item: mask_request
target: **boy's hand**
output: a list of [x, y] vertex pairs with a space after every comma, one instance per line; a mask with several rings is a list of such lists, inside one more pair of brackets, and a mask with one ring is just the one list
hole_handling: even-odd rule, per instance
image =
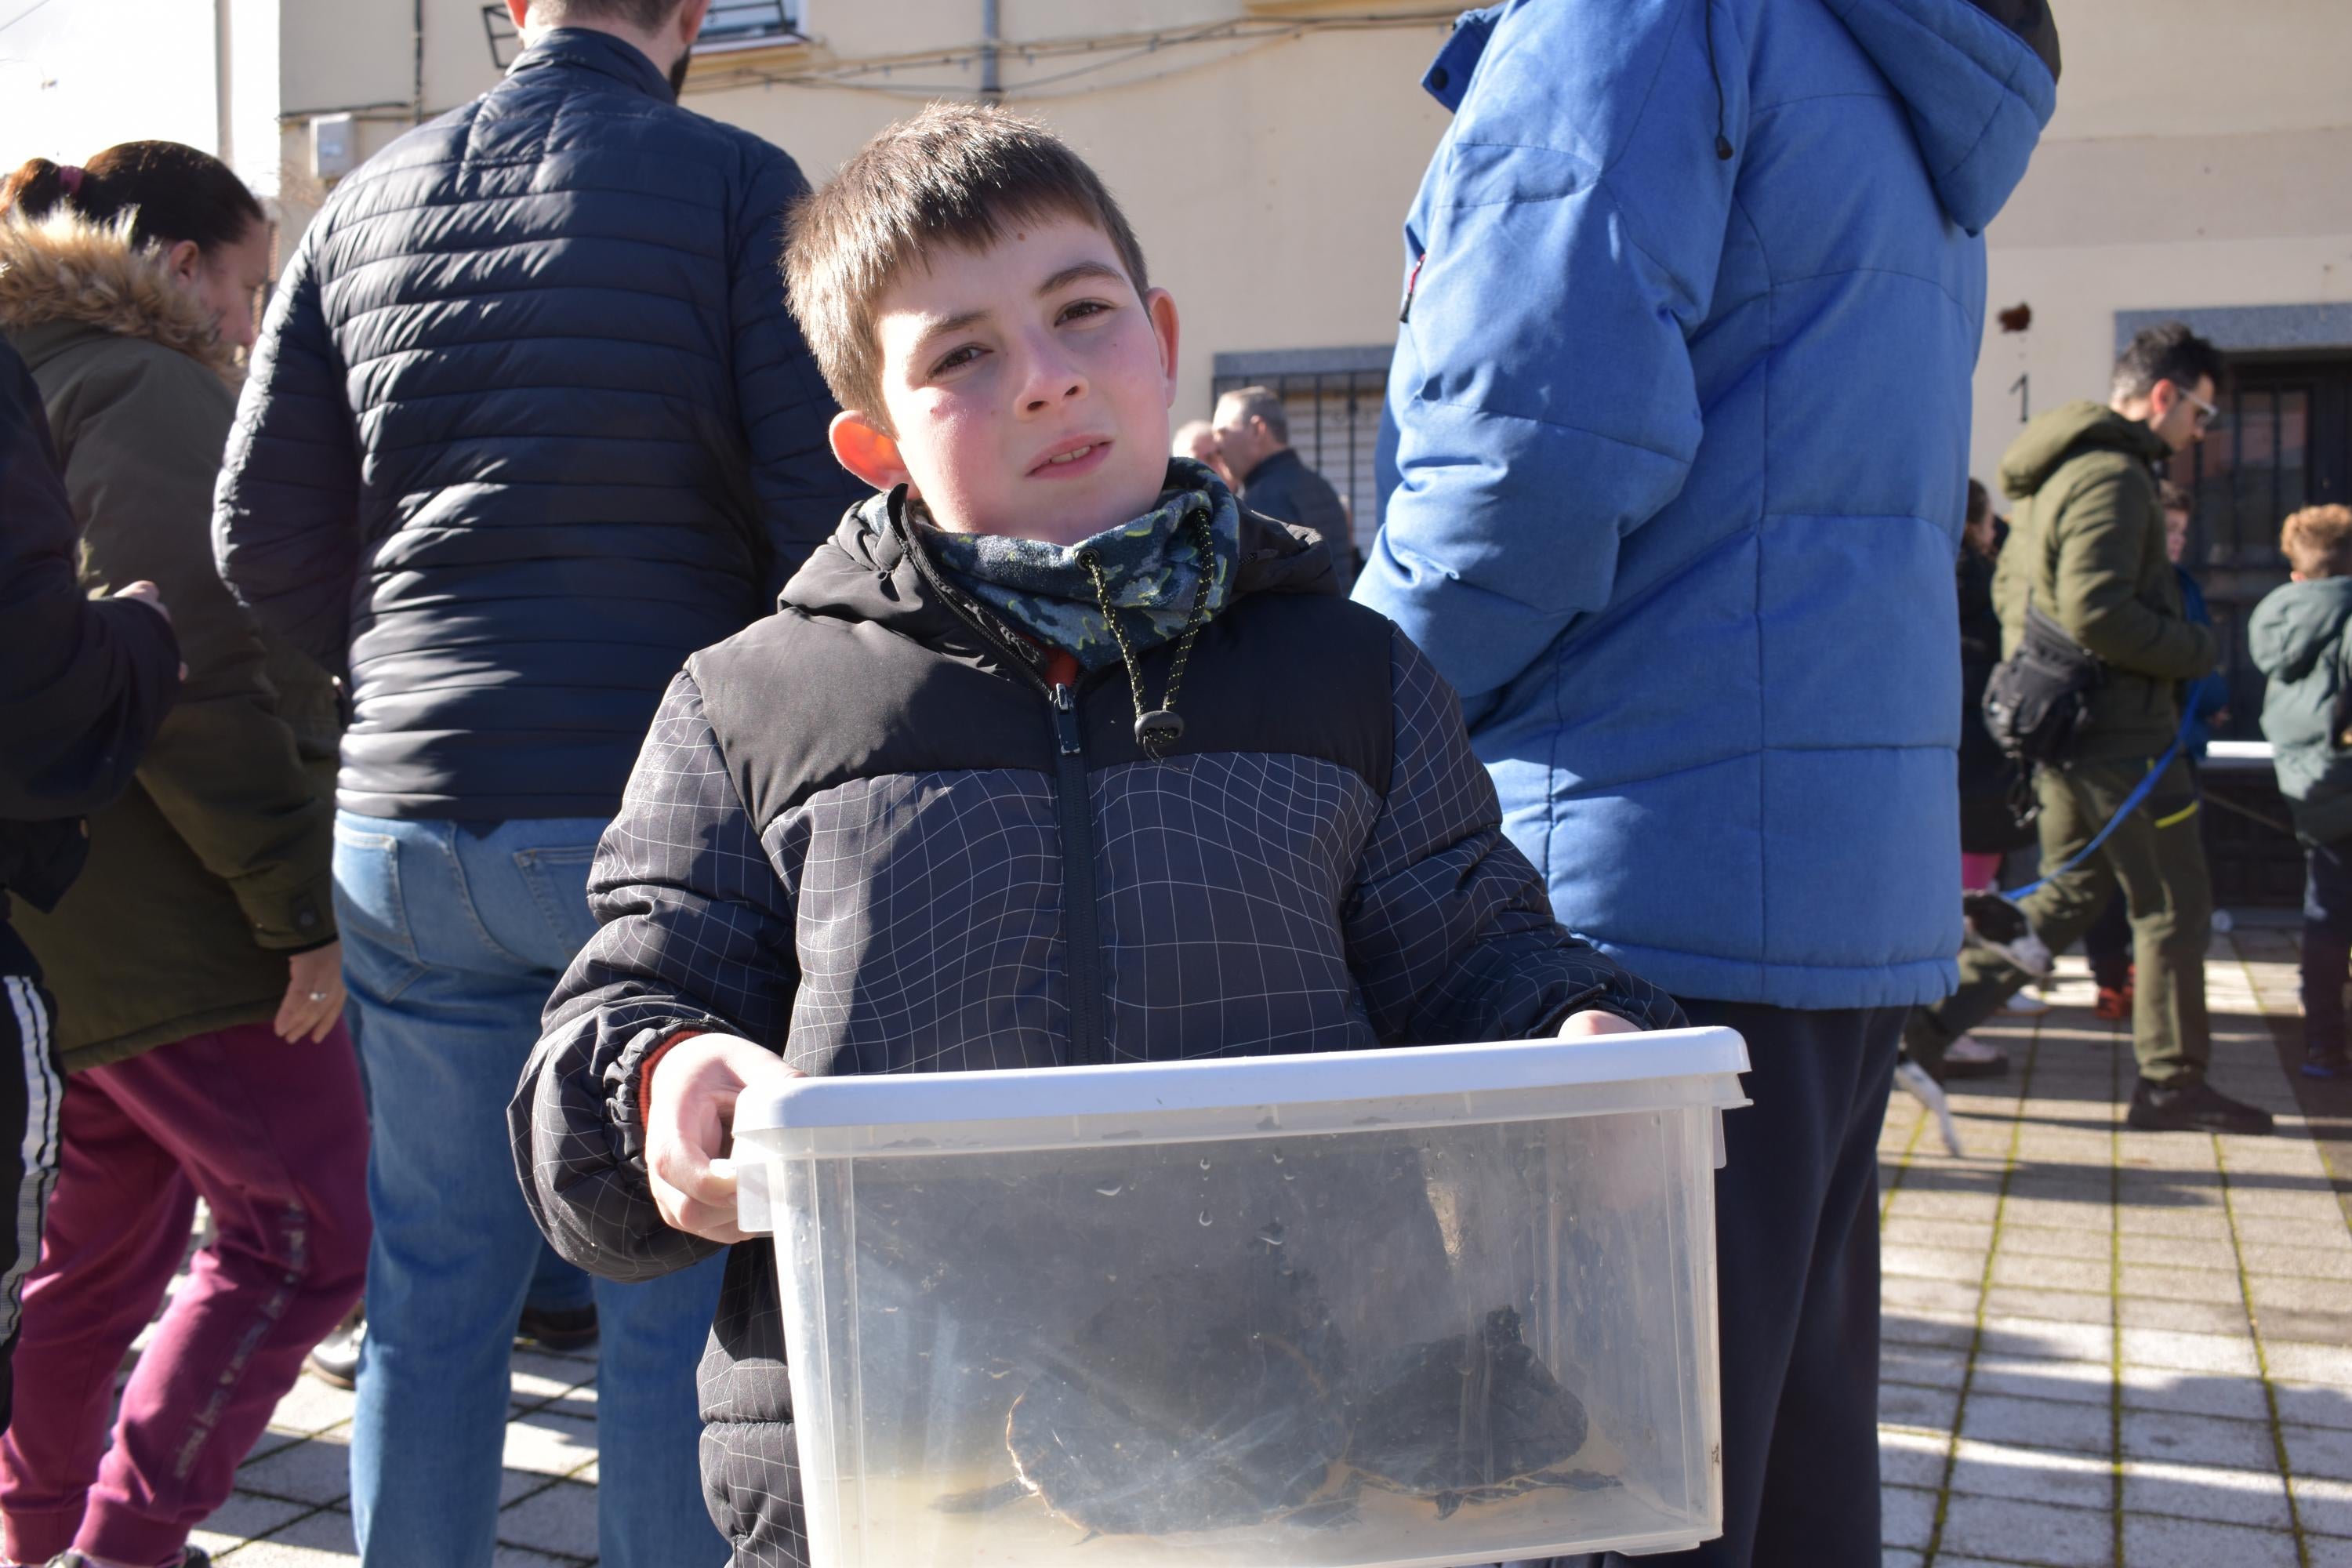
[[682, 1040], [664, 1052], [652, 1071], [647, 1097], [646, 1160], [651, 1190], [662, 1219], [677, 1229], [729, 1245], [747, 1238], [737, 1223], [737, 1183], [734, 1162], [728, 1158], [735, 1105], [743, 1090], [762, 1082], [801, 1076], [764, 1048], [737, 1037], [709, 1033]]
[[1586, 1010], [1572, 1014], [1564, 1020], [1559, 1031], [1559, 1037], [1564, 1039], [1642, 1032], [1641, 1026], [1619, 1016], [1601, 1010]]

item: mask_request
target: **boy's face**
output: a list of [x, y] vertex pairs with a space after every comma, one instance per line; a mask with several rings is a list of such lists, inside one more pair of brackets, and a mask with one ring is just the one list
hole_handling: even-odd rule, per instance
[[834, 420], [833, 448], [845, 467], [879, 489], [908, 482], [940, 526], [954, 531], [1009, 535], [1071, 544], [1139, 515], [1154, 505], [1164, 481], [1175, 381], [1177, 320], [1172, 298], [1158, 288], [1139, 298], [1105, 233], [1076, 217], [1009, 226], [1004, 238], [981, 254], [946, 247], [894, 279], [877, 305], [876, 327], [882, 361], [883, 416], [846, 410]]

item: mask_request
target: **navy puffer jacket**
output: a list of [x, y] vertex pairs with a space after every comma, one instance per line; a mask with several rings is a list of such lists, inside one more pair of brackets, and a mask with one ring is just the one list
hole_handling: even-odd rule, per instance
[[356, 714], [341, 752], [340, 804], [370, 816], [480, 820], [611, 816], [661, 693], [687, 656], [755, 619], [857, 490], [825, 445], [833, 405], [785, 305], [778, 265], [782, 209], [807, 188], [793, 161], [753, 135], [681, 110], [654, 63], [628, 44], [594, 31], [558, 29], [521, 55], [498, 88], [399, 140], [342, 183], [303, 238], [269, 310], [229, 446], [213, 529], [222, 574], [260, 617], [333, 669], [348, 669]]

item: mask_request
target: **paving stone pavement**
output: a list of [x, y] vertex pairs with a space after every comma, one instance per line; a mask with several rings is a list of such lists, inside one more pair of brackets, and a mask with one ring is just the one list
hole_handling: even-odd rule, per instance
[[1884, 1336], [1881, 1405], [1885, 1568], [1969, 1568], [1994, 1563], [2047, 1568], [2352, 1568], [2352, 1237], [2328, 1160], [2345, 1129], [2334, 1114], [2307, 1123], [2265, 1018], [2299, 1016], [2294, 928], [2246, 924], [2215, 940], [2207, 965], [2216, 1086], [2278, 1114], [2273, 1138], [2134, 1133], [2122, 1124], [2135, 1070], [2127, 1026], [2095, 1019], [2088, 974], [2078, 958], [2063, 961], [2046, 1016], [2002, 1019], [1979, 1033], [2010, 1048], [2012, 1072], [1953, 1095], [1969, 1158], [1950, 1158], [1921, 1108], [1898, 1092], [1881, 1137]]
[[[1969, 1157], [1949, 1158], [1916, 1102], [1897, 1093], [1881, 1141], [1885, 1282], [1881, 1417], [1885, 1568], [2352, 1568], [2352, 1228], [2277, 1057], [2264, 1016], [2298, 1013], [2293, 930], [2244, 925], [2216, 941], [2208, 966], [2218, 1085], [2280, 1114], [2280, 1136], [2261, 1140], [2128, 1132], [2120, 1114], [2134, 1076], [2127, 1028], [2096, 1021], [2083, 964], [2063, 960], [2046, 1017], [2003, 1020], [1983, 1031], [2013, 1053], [2012, 1073], [1954, 1097]], [[354, 1563], [345, 1467], [352, 1397], [305, 1376], [243, 1468], [237, 1493], [195, 1538], [228, 1568], [319, 1568]], [[593, 1356], [516, 1356], [499, 1568], [577, 1567], [594, 1563], [595, 1400]]]

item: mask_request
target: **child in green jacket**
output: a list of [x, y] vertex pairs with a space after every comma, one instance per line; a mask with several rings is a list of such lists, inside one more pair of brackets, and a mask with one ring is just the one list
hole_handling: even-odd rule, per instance
[[2254, 610], [2249, 627], [2250, 653], [2268, 679], [2261, 728], [2273, 745], [2278, 782], [2305, 849], [2307, 868], [2301, 976], [2305, 1027], [2305, 1076], [2329, 1079], [2346, 1070], [2345, 986], [2352, 965], [2352, 507], [2326, 505], [2305, 508], [2286, 518], [2280, 546], [2292, 566], [2292, 581], [2266, 596]]

